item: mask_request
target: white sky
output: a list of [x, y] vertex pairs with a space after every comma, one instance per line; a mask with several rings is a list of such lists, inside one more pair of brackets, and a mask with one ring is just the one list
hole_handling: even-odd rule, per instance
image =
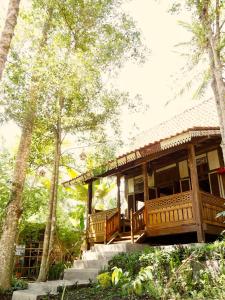
[[[178, 17], [168, 13], [168, 0], [154, 1], [156, 0], [133, 0], [127, 2], [124, 7], [136, 21], [143, 34], [147, 46], [151, 52], [146, 63], [142, 66], [138, 66], [134, 64], [127, 63], [120, 73], [117, 79], [112, 82], [123, 91], [128, 91], [133, 97], [137, 94], [141, 94], [144, 104], [149, 104], [149, 109], [144, 113], [133, 114], [130, 116], [124, 111], [121, 123], [124, 136], [132, 135], [138, 132], [133, 128], [134, 121], [141, 131], [145, 130], [162, 121], [169, 118], [189, 106], [193, 106], [197, 101], [192, 99], [192, 91], [182, 97], [171, 102], [165, 107], [165, 103], [173, 97], [176, 90], [178, 90], [182, 80], [177, 82], [173, 79], [177, 77], [182, 79], [181, 69], [185, 63], [185, 59], [178, 53], [174, 46], [189, 39], [186, 31], [182, 27], [178, 25]], [[6, 139], [9, 145], [13, 144], [18, 133], [12, 125], [0, 129], [0, 135], [4, 133]], [[2, 10], [6, 10], [8, 0], [0, 0], [0, 14], [2, 14]], [[188, 15], [179, 16], [179, 19], [188, 20]], [[7, 135], [3, 132], [7, 131]]]

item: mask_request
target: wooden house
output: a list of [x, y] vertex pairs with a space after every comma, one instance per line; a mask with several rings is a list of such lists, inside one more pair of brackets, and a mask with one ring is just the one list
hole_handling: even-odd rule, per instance
[[[70, 184], [83, 183], [88, 184], [88, 212], [87, 235], [88, 243], [109, 243], [116, 239], [130, 235], [131, 240], [137, 242], [145, 239], [155, 244], [160, 243], [195, 242], [204, 242], [218, 236], [225, 228], [225, 218], [217, 215], [225, 209], [224, 203], [225, 191], [225, 169], [220, 146], [221, 138], [216, 108], [213, 100], [208, 100], [145, 132], [138, 137], [133, 150], [121, 155], [114, 160], [108, 162], [103, 173], [96, 176], [89, 172], [81, 175], [65, 183]], [[117, 207], [108, 211], [92, 212], [92, 184], [98, 177], [117, 176]], [[121, 214], [121, 177], [125, 183], [125, 196], [127, 204], [127, 214]]]

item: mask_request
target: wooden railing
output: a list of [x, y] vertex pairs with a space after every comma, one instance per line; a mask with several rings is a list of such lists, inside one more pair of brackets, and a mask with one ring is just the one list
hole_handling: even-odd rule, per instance
[[139, 231], [144, 229], [145, 225], [144, 218], [144, 214], [145, 210], [143, 206], [142, 208], [134, 213], [133, 214], [133, 232], [136, 233]]
[[203, 211], [203, 222], [208, 224], [215, 225], [223, 227], [225, 227], [225, 217], [222, 216], [218, 217], [218, 214], [223, 211], [225, 211], [225, 207], [224, 202], [225, 204], [225, 199], [218, 197], [208, 193], [202, 192], [200, 192], [202, 205]]
[[149, 200], [145, 202], [146, 210], [146, 227], [150, 229], [155, 229], [173, 227], [188, 224], [193, 224], [194, 222], [192, 207], [192, 191], [189, 191], [181, 193], [158, 198], [153, 200]]
[[88, 232], [88, 238], [89, 242], [104, 242], [105, 238], [106, 218], [109, 219], [117, 212], [118, 212], [118, 209], [117, 208], [109, 210], [99, 212], [89, 215], [88, 226], [87, 230]]
[[104, 242], [107, 243], [115, 233], [119, 231], [120, 221], [120, 215], [118, 209], [117, 210], [114, 214], [109, 217], [106, 216], [105, 222], [105, 233]]

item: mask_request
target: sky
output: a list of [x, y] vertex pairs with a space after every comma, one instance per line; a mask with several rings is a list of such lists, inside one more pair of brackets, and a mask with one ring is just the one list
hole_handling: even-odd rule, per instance
[[[186, 59], [180, 54], [178, 48], [174, 46], [179, 43], [188, 41], [190, 37], [186, 30], [178, 24], [178, 20], [190, 21], [188, 14], [180, 16], [172, 15], [168, 12], [170, 1], [166, 0], [133, 0], [129, 1], [125, 0], [124, 8], [135, 20], [143, 35], [145, 45], [150, 51], [145, 64], [140, 66], [134, 63], [126, 63], [119, 73], [117, 78], [112, 79], [112, 84], [123, 91], [128, 91], [133, 98], [137, 94], [141, 95], [143, 104], [149, 107], [143, 112], [130, 114], [126, 111], [122, 112], [121, 123], [122, 133], [125, 140], [129, 137], [150, 128], [154, 125], [163, 121], [182, 111], [186, 108], [195, 105], [197, 100], [192, 99], [193, 91], [189, 91], [184, 95], [172, 101], [167, 106], [166, 104], [169, 100], [173, 99], [176, 92], [185, 81], [181, 69], [187, 63]], [[19, 135], [12, 123], [0, 129], [0, 134], [4, 135], [7, 143], [12, 146], [15, 142], [15, 137]], [[0, 0], [0, 12], [6, 11], [8, 0]], [[209, 91], [206, 97], [211, 97], [211, 92]], [[0, 19], [4, 20], [4, 16]]]

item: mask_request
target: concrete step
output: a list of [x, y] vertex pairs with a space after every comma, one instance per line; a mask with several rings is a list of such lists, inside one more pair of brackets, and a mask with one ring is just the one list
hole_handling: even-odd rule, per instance
[[36, 291], [40, 291], [40, 290], [45, 292], [48, 293], [52, 294], [57, 293], [59, 287], [67, 287], [75, 285], [75, 282], [67, 280], [53, 280], [55, 281], [40, 282], [36, 282], [28, 283], [28, 290]]
[[20, 290], [18, 291], [14, 291], [13, 293], [12, 300], [37, 300], [47, 295], [45, 292], [36, 291], [26, 290]]
[[69, 268], [64, 271], [64, 280], [69, 280], [74, 282], [78, 281], [85, 281], [89, 282], [89, 280], [94, 281], [95, 281], [97, 276], [99, 272], [99, 269], [94, 269], [96, 268], [91, 269], [89, 268], [85, 269], [81, 269]]
[[103, 253], [105, 254], [114, 252], [115, 256], [117, 253], [126, 252], [130, 252], [135, 251], [142, 250], [147, 247], [145, 246], [147, 245], [137, 244], [132, 244], [128, 242], [126, 243], [118, 243], [107, 245], [101, 244], [97, 244], [93, 246], [92, 251], [94, 251], [98, 253]]
[[102, 269], [106, 266], [107, 266], [108, 262], [108, 260], [101, 259], [103, 260], [75, 260], [73, 266], [73, 268], [79, 269], [92, 268], [101, 270]]
[[[56, 281], [38, 282], [28, 283], [28, 289], [26, 290], [15, 291], [13, 294], [12, 300], [37, 300], [49, 294], [52, 295], [56, 295], [58, 294], [58, 290], [61, 286], [61, 288], [65, 287], [71, 287], [75, 285], [75, 281], [61, 280], [54, 280]], [[87, 280], [86, 282], [80, 280], [79, 285], [88, 284]]]
[[82, 260], [107, 260], [107, 261], [111, 259], [114, 256], [120, 252], [113, 251], [115, 252], [99, 252], [87, 251], [85, 252], [84, 252], [82, 256]]
[[111, 244], [107, 245], [101, 244], [98, 244], [94, 245], [91, 249], [92, 252], [104, 253], [113, 252], [119, 253], [121, 252], [125, 252], [127, 248], [127, 244]]

